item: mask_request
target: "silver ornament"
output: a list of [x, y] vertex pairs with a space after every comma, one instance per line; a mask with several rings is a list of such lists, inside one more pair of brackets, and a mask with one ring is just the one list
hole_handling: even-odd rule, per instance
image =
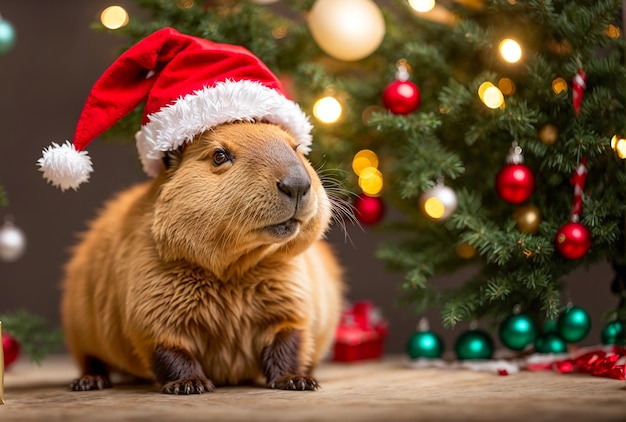
[[458, 204], [456, 195], [453, 189], [445, 185], [440, 181], [436, 186], [422, 194], [419, 199], [419, 204], [420, 208], [425, 215], [432, 220], [439, 221], [447, 219], [456, 209]]
[[4, 224], [0, 229], [0, 259], [6, 262], [13, 262], [20, 258], [23, 254], [26, 248], [26, 238], [22, 230], [15, 226], [12, 221], [6, 219]]

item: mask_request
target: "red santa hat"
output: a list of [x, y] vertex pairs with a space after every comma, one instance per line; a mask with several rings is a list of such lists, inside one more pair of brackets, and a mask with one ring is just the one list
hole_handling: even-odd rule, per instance
[[89, 178], [92, 168], [92, 162], [85, 149], [92, 141], [145, 101], [142, 126], [135, 136], [144, 171], [151, 176], [156, 176], [162, 167], [164, 152], [176, 149], [204, 131], [221, 124], [238, 121], [263, 121], [279, 125], [295, 138], [301, 151], [308, 153], [310, 149], [312, 125], [298, 105], [287, 98], [279, 80], [259, 59], [243, 47], [217, 43], [183, 34], [171, 28], [165, 28], [150, 35], [126, 51], [105, 71], [92, 88], [78, 122], [72, 143], [68, 141], [45, 148], [38, 164], [45, 179], [64, 190], [70, 188], [75, 189]]

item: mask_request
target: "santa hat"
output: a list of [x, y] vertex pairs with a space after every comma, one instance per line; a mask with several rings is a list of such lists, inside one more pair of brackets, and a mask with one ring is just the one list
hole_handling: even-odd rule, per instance
[[91, 160], [85, 149], [92, 141], [145, 101], [142, 126], [135, 136], [144, 171], [151, 176], [156, 176], [162, 167], [164, 152], [174, 150], [208, 129], [224, 123], [240, 121], [263, 121], [279, 125], [295, 138], [300, 150], [306, 153], [310, 150], [312, 125], [299, 106], [287, 98], [278, 79], [260, 60], [243, 47], [216, 43], [183, 34], [171, 28], [165, 28], [150, 35], [126, 51], [105, 71], [92, 88], [78, 122], [72, 143], [68, 142], [59, 145], [55, 143], [43, 150], [43, 157], [37, 160], [45, 179], [64, 190], [70, 188], [75, 189], [89, 178], [92, 168]]

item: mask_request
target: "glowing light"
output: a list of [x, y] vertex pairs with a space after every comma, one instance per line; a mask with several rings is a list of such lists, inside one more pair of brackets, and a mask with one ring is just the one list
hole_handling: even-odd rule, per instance
[[500, 52], [504, 60], [510, 63], [517, 63], [521, 59], [522, 55], [522, 50], [520, 45], [515, 40], [509, 39], [505, 39], [501, 41], [499, 46]]
[[480, 85], [478, 91], [479, 97], [484, 104], [489, 108], [494, 109], [504, 107], [504, 97], [501, 90], [489, 82], [485, 82]]
[[381, 172], [377, 169], [373, 167], [365, 167], [360, 173], [358, 184], [365, 194], [371, 196], [375, 196], [379, 194], [382, 190], [383, 186], [383, 177]]
[[109, 6], [102, 11], [100, 18], [102, 25], [109, 29], [118, 29], [126, 25], [129, 21], [129, 17], [127, 11], [123, 7], [119, 6]]
[[620, 159], [626, 159], [626, 139], [625, 139], [620, 135], [614, 135], [611, 140], [611, 146], [612, 148], [617, 154]]
[[334, 123], [340, 119], [342, 114], [342, 106], [338, 100], [331, 96], [327, 96], [320, 99], [316, 101], [313, 107], [313, 115], [319, 120], [324, 123]]
[[431, 11], [435, 6], [435, 0], [409, 0], [409, 4], [411, 8], [417, 12], [424, 13]]
[[552, 88], [554, 93], [559, 94], [562, 92], [566, 92], [568, 89], [568, 84], [563, 78], [559, 77], [555, 79], [554, 79], [552, 83]]
[[353, 171], [358, 175], [361, 175], [361, 172], [366, 168], [370, 167], [377, 168], [379, 161], [377, 155], [373, 151], [366, 149], [360, 151], [354, 156], [352, 164]]
[[435, 197], [429, 197], [424, 203], [423, 208], [424, 206], [424, 211], [427, 215], [429, 217], [433, 219], [438, 219], [442, 218], [445, 213], [445, 206], [443, 202], [439, 198]]
[[609, 24], [607, 28], [605, 30], [606, 35], [607, 35], [612, 38], [619, 38], [621, 34], [620, 33], [620, 29], [616, 26], [612, 24]]
[[498, 87], [502, 92], [505, 95], [509, 96], [514, 94], [515, 90], [515, 85], [513, 81], [511, 79], [507, 78], [503, 78], [498, 81]]

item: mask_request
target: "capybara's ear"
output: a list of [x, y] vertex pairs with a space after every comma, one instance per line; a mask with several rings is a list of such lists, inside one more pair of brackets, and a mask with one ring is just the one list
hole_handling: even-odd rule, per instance
[[166, 171], [170, 172], [176, 170], [180, 165], [182, 161], [182, 157], [184, 148], [184, 145], [176, 149], [171, 151], [166, 151], [163, 157], [163, 161]]

